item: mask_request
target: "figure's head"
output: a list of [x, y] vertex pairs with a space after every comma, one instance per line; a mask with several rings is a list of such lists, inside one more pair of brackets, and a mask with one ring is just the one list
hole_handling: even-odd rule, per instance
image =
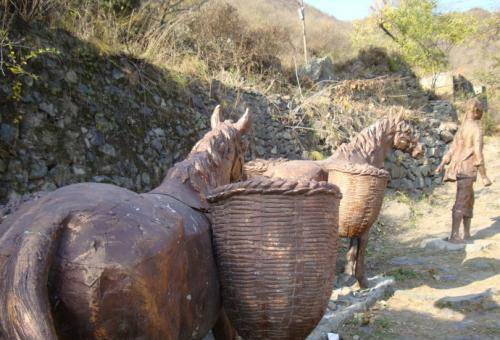
[[408, 153], [412, 155], [412, 157], [417, 158], [421, 157], [424, 153], [424, 149], [423, 145], [419, 141], [419, 135], [415, 133], [409, 121], [405, 120], [402, 116], [399, 116], [399, 119], [396, 125], [396, 132], [394, 138], [394, 148]]
[[192, 153], [207, 151], [212, 161], [211, 163], [215, 168], [210, 170], [214, 173], [212, 177], [211, 184], [216, 185], [226, 184], [238, 180], [242, 177], [243, 170], [244, 156], [246, 150], [246, 146], [241, 137], [250, 129], [251, 123], [251, 118], [248, 108], [242, 117], [235, 123], [229, 120], [223, 121], [221, 115], [221, 109], [218, 105], [214, 111], [211, 118], [211, 130], [193, 148]]
[[475, 120], [480, 120], [482, 117], [484, 110], [484, 106], [482, 102], [478, 99], [476, 98], [472, 98], [474, 99], [469, 100], [467, 104], [467, 118]]

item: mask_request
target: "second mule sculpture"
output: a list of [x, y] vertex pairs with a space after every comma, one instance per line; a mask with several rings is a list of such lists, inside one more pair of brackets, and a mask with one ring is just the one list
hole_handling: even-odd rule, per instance
[[173, 166], [160, 186], [148, 193], [140, 194], [113, 185], [90, 183], [70, 185], [49, 193], [35, 201], [26, 203], [0, 225], [0, 338], [29, 340], [84, 339], [200, 339], [220, 320], [214, 332], [226, 338], [235, 336], [221, 308], [218, 277], [212, 250], [210, 224], [205, 212], [208, 206], [205, 196], [209, 189], [235, 181], [241, 178], [244, 152], [241, 137], [250, 127], [250, 117], [248, 112], [235, 123], [220, 120], [219, 107], [212, 114], [212, 129], [194, 147], [186, 159]]
[[[365, 165], [379, 169], [383, 168], [384, 160], [390, 150], [394, 148], [411, 153], [414, 158], [423, 154], [423, 146], [418, 142], [418, 138], [414, 133], [410, 124], [401, 114], [381, 119], [372, 125], [366, 128], [353, 138], [351, 142], [340, 146], [329, 158], [323, 161], [292, 160], [280, 159], [264, 160], [260, 159], [246, 163], [244, 167], [244, 173], [247, 178], [262, 176], [287, 179], [324, 181], [328, 179], [328, 169], [332, 167], [339, 168], [348, 168], [354, 165]], [[354, 236], [348, 235], [344, 232], [342, 221], [339, 221], [339, 237], [350, 237], [350, 242], [345, 269], [345, 273], [355, 276], [361, 287], [367, 287], [367, 282], [364, 271], [364, 259], [371, 223]]]

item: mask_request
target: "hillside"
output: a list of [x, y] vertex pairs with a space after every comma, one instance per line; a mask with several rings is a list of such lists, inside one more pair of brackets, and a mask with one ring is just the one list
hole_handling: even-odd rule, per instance
[[[318, 56], [330, 55], [336, 63], [356, 55], [357, 51], [367, 45], [380, 46], [393, 50], [397, 50], [392, 41], [375, 26], [372, 18], [368, 18], [351, 22], [341, 21], [310, 6], [306, 6], [306, 27], [310, 54]], [[476, 33], [462, 44], [453, 47], [449, 52], [449, 64], [448, 69], [465, 76], [470, 79], [492, 85], [485, 73], [489, 72], [494, 77], [498, 78], [498, 55], [500, 48], [500, 38], [499, 34], [500, 13], [476, 8], [464, 13], [477, 21], [478, 29]], [[278, 25], [286, 28], [290, 33], [291, 41], [296, 50], [295, 54], [301, 62], [302, 40], [302, 29], [297, 13], [297, 2], [293, 0], [257, 0], [253, 1], [237, 0], [230, 0], [229, 3], [237, 8], [239, 15], [253, 28], [269, 25]], [[371, 31], [367, 37], [355, 37], [367, 31]]]
[[[308, 46], [310, 54], [318, 56], [330, 55], [334, 61], [342, 61], [349, 57], [354, 56], [355, 52], [352, 47], [351, 40], [351, 35], [353, 31], [353, 27], [352, 23], [339, 20], [318, 10], [312, 6], [306, 5], [306, 28], [308, 40]], [[256, 0], [252, 1], [240, 0], [230, 0], [229, 3], [237, 8], [241, 17], [253, 27], [260, 27], [264, 25], [280, 25], [290, 32], [291, 41], [297, 52], [297, 56], [300, 63], [302, 60], [302, 27], [298, 15], [297, 1], [293, 0]]]
[[476, 35], [470, 38], [463, 44], [454, 47], [450, 52], [450, 68], [467, 76], [473, 78], [478, 78], [477, 72], [481, 70], [486, 70], [494, 72], [499, 75], [498, 64], [495, 70], [495, 58], [498, 59], [500, 51], [500, 12], [493, 13], [480, 9], [474, 9], [466, 12], [476, 19], [479, 24], [479, 29]]

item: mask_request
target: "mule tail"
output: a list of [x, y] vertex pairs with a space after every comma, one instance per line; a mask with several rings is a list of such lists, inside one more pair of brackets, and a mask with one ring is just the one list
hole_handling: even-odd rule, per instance
[[267, 160], [263, 159], [256, 159], [251, 161], [244, 164], [243, 169], [243, 175], [245, 179], [250, 179], [259, 176], [265, 176], [265, 172], [271, 167], [276, 164], [282, 163], [288, 161], [287, 159], [283, 158], [278, 158], [272, 159]]
[[[23, 214], [18, 217], [0, 239], [0, 287], [0, 339], [37, 340], [58, 340], [51, 312], [48, 288], [48, 274], [56, 253], [58, 245], [68, 214], [55, 207], [49, 207], [44, 214], [40, 213], [30, 216]], [[7, 256], [1, 254], [3, 251], [7, 251]], [[51, 213], [50, 208], [54, 208]]]

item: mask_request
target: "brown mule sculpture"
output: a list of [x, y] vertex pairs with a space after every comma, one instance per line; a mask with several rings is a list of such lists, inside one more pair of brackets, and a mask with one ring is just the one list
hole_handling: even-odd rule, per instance
[[[388, 117], [379, 120], [356, 135], [350, 143], [342, 144], [328, 159], [321, 161], [293, 160], [279, 159], [265, 160], [259, 159], [244, 164], [244, 175], [248, 178], [260, 175], [261, 176], [300, 180], [311, 180], [324, 181], [328, 180], [328, 169], [331, 164], [338, 166], [353, 164], [365, 164], [381, 169], [385, 158], [390, 150], [394, 148], [411, 153], [414, 158], [423, 154], [423, 146], [418, 141], [418, 137], [414, 134], [410, 123], [400, 115]], [[351, 238], [344, 272], [350, 276], [354, 274], [361, 287], [367, 287], [367, 282], [364, 272], [364, 256], [369, 234], [370, 225], [358, 237]]]
[[113, 185], [85, 183], [66, 186], [23, 205], [0, 225], [0, 339], [38, 339], [42, 340], [73, 339], [200, 339], [218, 322], [214, 333], [227, 338], [235, 336], [222, 311], [216, 267], [212, 251], [210, 224], [205, 214], [207, 207], [205, 194], [208, 190], [241, 178], [244, 152], [241, 137], [249, 128], [251, 123], [248, 111], [236, 123], [220, 120], [220, 111], [217, 107], [212, 116], [212, 128], [194, 147], [186, 159], [171, 168], [160, 186], [148, 193], [140, 194]]

